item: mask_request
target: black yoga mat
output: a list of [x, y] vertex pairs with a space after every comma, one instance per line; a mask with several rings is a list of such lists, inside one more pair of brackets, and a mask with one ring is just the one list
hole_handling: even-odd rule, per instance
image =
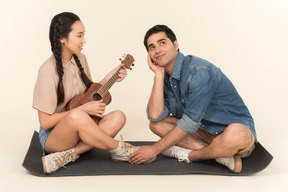
[[[126, 162], [112, 162], [108, 151], [98, 149], [94, 149], [81, 155], [79, 159], [72, 163], [66, 165], [67, 168], [62, 168], [51, 174], [44, 174], [41, 160], [42, 152], [38, 137], [38, 134], [35, 130], [29, 148], [22, 165], [31, 173], [38, 176], [48, 177], [67, 176], [117, 175], [169, 175], [192, 174], [201, 174], [224, 175], [250, 175], [261, 171], [269, 165], [273, 158], [271, 154], [259, 143], [257, 144], [255, 149], [249, 158], [242, 159], [242, 170], [240, 173], [236, 174], [232, 172], [226, 167], [215, 162], [215, 160], [210, 160], [198, 162], [193, 162], [188, 164], [184, 162], [180, 162], [176, 159], [167, 157], [160, 155], [157, 156], [157, 160], [149, 164], [141, 165], [133, 165]], [[128, 142], [136, 146], [147, 145], [153, 144], [155, 142]]]

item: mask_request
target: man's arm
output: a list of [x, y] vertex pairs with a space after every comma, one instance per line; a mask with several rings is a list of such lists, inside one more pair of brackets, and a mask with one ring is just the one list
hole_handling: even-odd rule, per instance
[[130, 160], [129, 162], [132, 164], [140, 164], [151, 159], [156, 156], [160, 153], [164, 151], [170, 147], [178, 143], [185, 137], [190, 133], [184, 131], [181, 129], [176, 125], [167, 135], [154, 144], [150, 146], [141, 146], [139, 150], [138, 150], [129, 156]]
[[[165, 150], [179, 142], [186, 136], [189, 134], [189, 133], [182, 130], [176, 125], [167, 135], [153, 145], [149, 146], [144, 146], [140, 147], [140, 149], [133, 153], [130, 157], [130, 163], [135, 164], [140, 164], [154, 157]], [[165, 73], [164, 68], [153, 64], [148, 54], [148, 64], [150, 69], [155, 73], [154, 82], [150, 97], [148, 104], [148, 110], [150, 118], [155, 119], [160, 115], [164, 108], [164, 89], [163, 91], [164, 83], [164, 79]]]
[[154, 81], [151, 93], [150, 98], [148, 102], [148, 116], [149, 114], [150, 118], [155, 119], [160, 115], [164, 108], [164, 91], [163, 89], [164, 85], [164, 81], [165, 71], [163, 67], [157, 66], [153, 63], [152, 62], [149, 55], [148, 56], [148, 62], [149, 68], [153, 71], [155, 75], [154, 77]]
[[158, 72], [160, 73], [155, 73], [154, 81], [151, 93], [150, 98], [148, 102], [148, 114], [150, 118], [155, 119], [160, 115], [164, 108], [164, 92], [163, 88], [164, 80], [164, 73]]

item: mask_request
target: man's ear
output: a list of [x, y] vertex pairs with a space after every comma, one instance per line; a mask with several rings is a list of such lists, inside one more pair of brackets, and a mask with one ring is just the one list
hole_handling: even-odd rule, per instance
[[175, 40], [173, 44], [176, 51], [179, 51], [179, 45], [177, 40]]

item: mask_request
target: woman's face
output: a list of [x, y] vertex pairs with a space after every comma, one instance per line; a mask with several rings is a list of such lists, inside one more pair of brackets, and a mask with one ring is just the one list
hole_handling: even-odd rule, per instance
[[84, 43], [86, 43], [86, 41], [84, 37], [85, 33], [85, 29], [83, 23], [80, 21], [76, 21], [71, 27], [72, 29], [67, 38], [61, 38], [60, 40], [62, 47], [62, 57], [67, 60], [69, 60], [72, 56], [72, 54], [78, 54], [82, 51]]

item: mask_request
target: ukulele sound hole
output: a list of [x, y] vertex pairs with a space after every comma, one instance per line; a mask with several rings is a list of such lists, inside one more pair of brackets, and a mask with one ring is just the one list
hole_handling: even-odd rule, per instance
[[92, 98], [94, 102], [95, 101], [98, 101], [102, 99], [101, 95], [97, 93], [95, 94], [94, 94]]

